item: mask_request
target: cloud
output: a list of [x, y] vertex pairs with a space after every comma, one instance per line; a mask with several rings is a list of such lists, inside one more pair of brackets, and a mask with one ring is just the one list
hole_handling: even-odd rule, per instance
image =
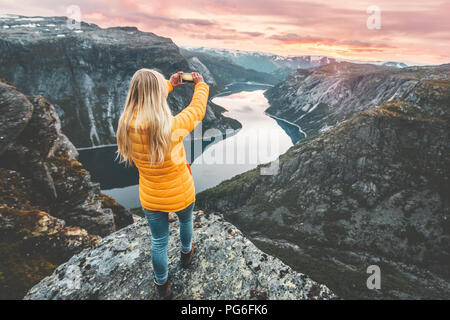
[[270, 39], [276, 40], [282, 43], [292, 45], [308, 45], [325, 46], [334, 47], [338, 46], [359, 52], [379, 52], [389, 48], [389, 49], [396, 48], [390, 45], [384, 44], [378, 44], [356, 40], [340, 40], [329, 38], [325, 38], [305, 36], [300, 35], [292, 33], [288, 33], [286, 34], [278, 34], [267, 37]]
[[210, 40], [214, 39], [215, 40], [249, 40], [264, 36], [264, 33], [258, 32], [249, 32], [243, 31], [243, 32], [233, 29], [220, 28], [216, 31], [220, 31], [220, 33], [190, 33], [193, 38]]
[[[79, 0], [75, 3], [81, 7], [84, 21], [97, 24], [102, 27], [123, 26], [136, 26], [141, 30], [172, 38], [176, 43], [181, 44], [236, 48], [247, 50], [257, 50], [282, 54], [318, 54], [351, 58], [379, 60], [399, 60], [438, 63], [448, 62], [448, 53], [450, 49], [450, 1], [395, 0], [377, 0], [375, 4], [381, 8], [381, 30], [370, 30], [365, 26], [368, 15], [365, 9], [374, 2], [363, 0], [359, 1], [341, 0], [332, 1], [320, 0], [173, 0]], [[37, 15], [56, 16], [65, 15], [68, 6], [74, 4], [73, 0], [24, 0], [20, 1], [4, 0], [0, 13], [12, 13], [33, 16]]]
[[175, 27], [181, 25], [206, 26], [212, 26], [216, 25], [216, 23], [207, 19], [183, 18], [174, 18], [161, 16], [157, 16], [149, 14], [142, 12], [131, 12], [126, 14], [126, 17], [131, 18], [138, 18], [138, 20], [147, 23], [157, 22], [158, 23], [165, 23]]

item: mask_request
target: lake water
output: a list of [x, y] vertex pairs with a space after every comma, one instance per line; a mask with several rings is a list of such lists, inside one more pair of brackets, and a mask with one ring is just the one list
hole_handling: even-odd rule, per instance
[[[276, 119], [264, 113], [269, 106], [267, 99], [263, 95], [265, 90], [270, 86], [259, 84], [238, 83], [227, 86], [227, 91], [214, 97], [212, 101], [228, 110], [224, 115], [238, 120], [242, 125], [242, 129], [237, 131], [231, 130], [222, 136], [213, 130], [202, 132], [200, 124], [189, 139], [185, 139], [184, 144], [194, 179], [197, 193], [214, 186], [236, 175], [254, 168], [259, 164], [275, 160], [305, 135], [298, 126], [280, 119]], [[92, 180], [101, 184], [102, 192], [112, 196], [120, 203], [127, 208], [135, 208], [140, 206], [138, 195], [138, 171], [133, 167], [127, 168], [115, 160], [117, 147], [113, 145], [79, 150], [79, 160], [91, 174]]]

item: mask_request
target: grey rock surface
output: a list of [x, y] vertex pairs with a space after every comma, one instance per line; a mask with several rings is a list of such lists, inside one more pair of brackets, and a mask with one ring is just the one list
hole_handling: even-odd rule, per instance
[[[17, 116], [13, 112], [9, 118], [10, 113], [4, 113], [0, 123], [2, 127], [7, 127], [14, 123], [14, 127], [10, 128], [12, 132], [16, 129], [19, 133], [4, 151], [0, 158], [0, 168], [16, 171], [31, 181], [30, 189], [33, 196], [32, 202], [55, 217], [62, 219], [69, 225], [82, 227], [87, 230], [90, 234], [104, 236], [116, 231], [119, 227], [115, 220], [121, 220], [120, 227], [132, 223], [131, 213], [117, 205], [107, 207], [104, 203], [108, 198], [100, 193], [100, 188], [98, 184], [91, 182], [89, 174], [76, 159], [78, 153], [74, 146], [62, 132], [59, 118], [53, 106], [41, 96], [32, 96], [27, 98], [11, 86], [0, 83], [1, 88], [0, 97], [3, 101], [11, 101], [15, 107], [15, 101], [20, 98], [24, 101], [23, 104], [28, 110], [27, 103], [32, 106], [32, 113], [22, 118], [23, 129], [16, 120]], [[19, 97], [14, 100], [11, 96]]]
[[[174, 299], [256, 299], [260, 298], [275, 299], [331, 299], [336, 297], [328, 288], [315, 282], [305, 275], [294, 271], [279, 260], [260, 251], [235, 227], [216, 215], [208, 215], [196, 211], [194, 232], [195, 254], [191, 267], [183, 270], [179, 265], [179, 245], [178, 222], [172, 223], [170, 227], [171, 234], [168, 253], [169, 261], [169, 276], [173, 285]], [[151, 237], [147, 221], [143, 219], [101, 240], [94, 248], [85, 250], [74, 256], [66, 263], [57, 268], [52, 275], [44, 279], [29, 291], [24, 299], [159, 299], [153, 281], [151, 258]]]
[[33, 109], [33, 105], [28, 100], [25, 95], [22, 94], [15, 89], [0, 80], [0, 123], [2, 124], [0, 128], [0, 155], [17, 137], [23, 130], [31, 117]]

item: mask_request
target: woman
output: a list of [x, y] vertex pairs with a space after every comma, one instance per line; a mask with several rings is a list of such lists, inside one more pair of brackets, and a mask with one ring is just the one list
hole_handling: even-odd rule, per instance
[[119, 121], [117, 133], [118, 153], [122, 161], [131, 164], [135, 164], [139, 172], [139, 193], [140, 201], [150, 226], [152, 238], [152, 261], [154, 273], [154, 281], [160, 295], [164, 298], [169, 298], [171, 291], [168, 275], [168, 267], [167, 254], [169, 235], [168, 212], [176, 212], [179, 221], [181, 246], [180, 255], [180, 260], [182, 267], [186, 267], [191, 263], [194, 251], [192, 240], [193, 227], [192, 214], [195, 201], [195, 190], [194, 183], [186, 157], [182, 141], [204, 117], [209, 93], [209, 88], [199, 73], [192, 73], [195, 89], [191, 103], [177, 115], [173, 116], [167, 102], [167, 97], [173, 88], [185, 83], [179, 83], [182, 72], [172, 75], [168, 82], [158, 71], [147, 69], [141, 69], [136, 72], [132, 78], [124, 110]]

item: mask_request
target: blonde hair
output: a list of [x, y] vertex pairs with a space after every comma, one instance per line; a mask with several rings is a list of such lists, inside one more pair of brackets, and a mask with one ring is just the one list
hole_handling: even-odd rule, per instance
[[124, 110], [119, 120], [117, 132], [118, 156], [122, 162], [125, 162], [130, 165], [133, 163], [132, 154], [132, 142], [130, 137], [131, 123], [135, 115], [134, 129], [136, 133], [147, 138], [143, 143], [147, 146], [149, 159], [150, 163], [160, 163], [164, 161], [166, 154], [170, 151], [171, 145], [171, 131], [173, 116], [167, 102], [168, 88], [166, 80], [162, 74], [155, 70], [147, 69], [140, 69], [132, 76]]

